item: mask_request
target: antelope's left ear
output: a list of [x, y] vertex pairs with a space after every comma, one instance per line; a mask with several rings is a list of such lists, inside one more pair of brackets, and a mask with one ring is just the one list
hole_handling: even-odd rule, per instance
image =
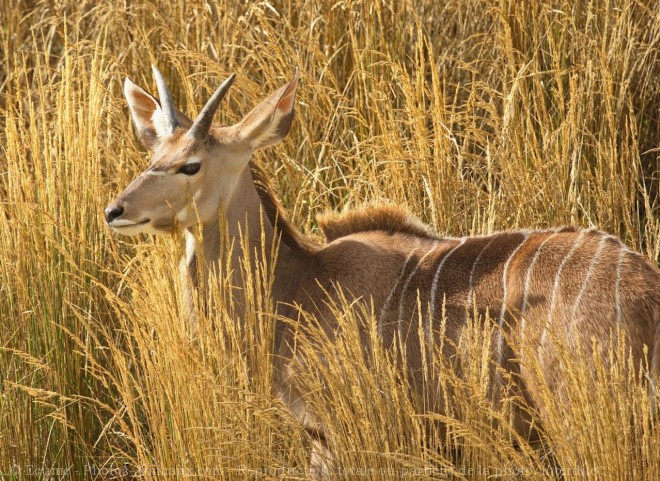
[[282, 140], [289, 131], [294, 115], [294, 100], [299, 77], [297, 67], [292, 81], [269, 96], [249, 112], [236, 126], [239, 141], [247, 145], [252, 150], [272, 145]]

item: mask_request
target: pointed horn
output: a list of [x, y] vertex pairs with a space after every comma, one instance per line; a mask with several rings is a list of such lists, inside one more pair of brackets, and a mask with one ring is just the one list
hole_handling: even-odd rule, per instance
[[156, 80], [159, 95], [160, 105], [166, 127], [170, 134], [180, 125], [176, 117], [176, 112], [173, 100], [171, 94], [161, 73], [154, 64], [152, 66], [153, 74]]
[[234, 73], [222, 83], [222, 84], [213, 94], [195, 120], [188, 133], [189, 136], [197, 140], [205, 140], [209, 133], [212, 124], [213, 118], [222, 100], [231, 86], [235, 78], [236, 74]]

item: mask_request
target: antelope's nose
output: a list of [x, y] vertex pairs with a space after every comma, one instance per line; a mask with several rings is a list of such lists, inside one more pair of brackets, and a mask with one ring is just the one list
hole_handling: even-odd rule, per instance
[[124, 206], [116, 204], [111, 204], [105, 209], [105, 213], [106, 221], [109, 224], [113, 221], [118, 218], [122, 215], [124, 211]]

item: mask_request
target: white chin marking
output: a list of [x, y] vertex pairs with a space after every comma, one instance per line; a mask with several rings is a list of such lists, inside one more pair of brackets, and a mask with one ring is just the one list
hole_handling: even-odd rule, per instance
[[127, 220], [120, 219], [116, 219], [108, 224], [112, 227], [122, 227], [138, 225], [136, 222]]
[[136, 222], [125, 220], [115, 220], [108, 225], [116, 232], [122, 235], [131, 236], [136, 235], [142, 233], [148, 233], [152, 230], [150, 227], [151, 223], [149, 219], [145, 219], [147, 220], [140, 222]]
[[145, 225], [130, 225], [132, 226], [117, 227], [113, 227], [113, 230], [119, 234], [126, 236], [133, 236], [142, 233], [146, 232]]

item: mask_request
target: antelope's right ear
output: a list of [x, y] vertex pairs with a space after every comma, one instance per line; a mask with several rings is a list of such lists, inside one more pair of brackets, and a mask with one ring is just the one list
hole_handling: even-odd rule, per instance
[[158, 128], [161, 123], [162, 113], [160, 107], [156, 99], [126, 77], [124, 85], [124, 94], [127, 101], [139, 140], [146, 149], [153, 151], [157, 146], [159, 139], [164, 133], [162, 128], [159, 136]]
[[[126, 77], [124, 85], [124, 92], [131, 114], [139, 140], [146, 149], [154, 151], [161, 139], [171, 134], [171, 128], [167, 123], [160, 106], [157, 100], [151, 95]], [[173, 109], [177, 124], [186, 129], [190, 127], [192, 123], [191, 119], [177, 109]]]

